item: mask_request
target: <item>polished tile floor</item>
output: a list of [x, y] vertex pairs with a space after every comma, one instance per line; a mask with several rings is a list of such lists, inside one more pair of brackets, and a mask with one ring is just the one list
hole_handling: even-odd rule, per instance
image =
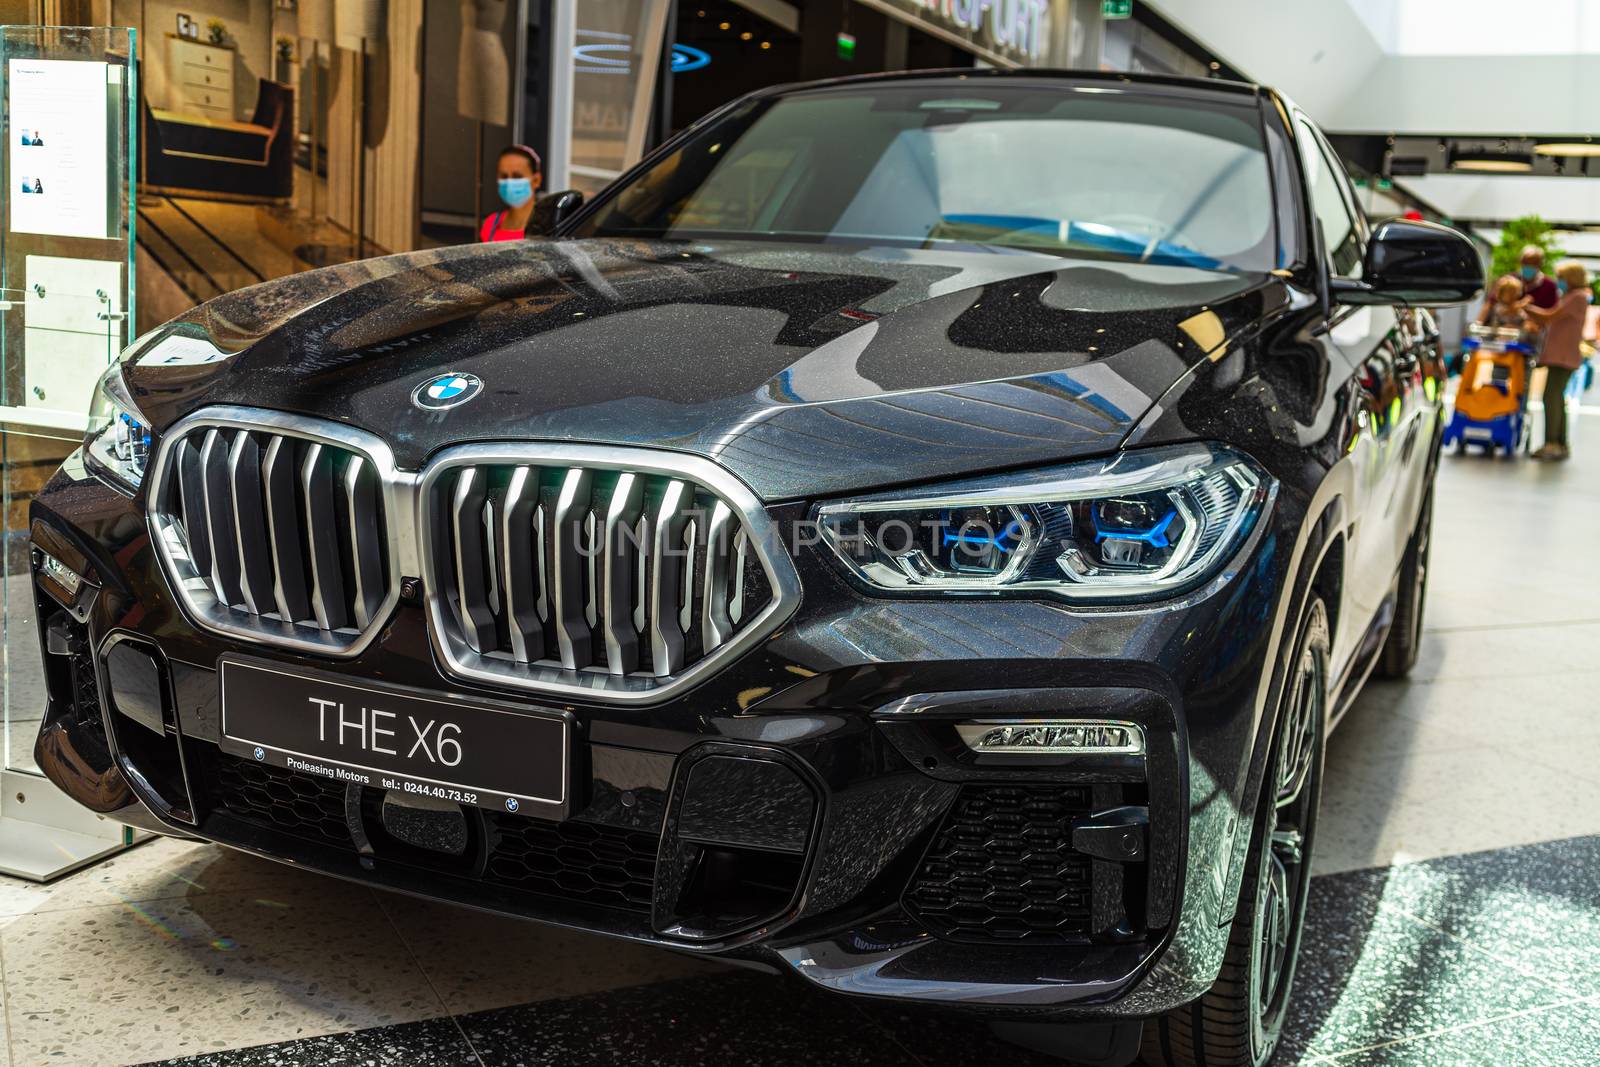
[[[1446, 457], [1440, 480], [1427, 646], [1413, 680], [1372, 686], [1331, 741], [1321, 841], [1290, 1043], [1278, 1064], [1530, 1066], [1600, 1064], [1600, 765], [1600, 576], [1600, 432], [1584, 417], [1577, 458], [1564, 466]], [[634, 1064], [867, 1064], [1034, 1067], [1040, 1060], [992, 1045], [981, 1028], [937, 1015], [857, 1006], [755, 973], [378, 893], [206, 846], [161, 840], [45, 888], [0, 880], [0, 941], [6, 1046], [14, 1067], [182, 1062], [209, 1067], [489, 1067]]]

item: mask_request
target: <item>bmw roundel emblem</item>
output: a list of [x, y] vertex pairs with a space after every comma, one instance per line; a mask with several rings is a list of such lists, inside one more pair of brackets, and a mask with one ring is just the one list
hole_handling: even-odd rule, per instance
[[254, 748], [253, 754], [256, 761], [264, 761], [265, 757], [265, 752], [263, 748], [258, 746]]
[[508, 811], [514, 813], [518, 811], [520, 807], [520, 803], [516, 798], [508, 797], [505, 801], [505, 806]]
[[425, 381], [413, 391], [413, 401], [416, 406], [425, 410], [442, 410], [456, 406], [474, 398], [484, 388], [481, 379], [470, 373], [448, 372]]

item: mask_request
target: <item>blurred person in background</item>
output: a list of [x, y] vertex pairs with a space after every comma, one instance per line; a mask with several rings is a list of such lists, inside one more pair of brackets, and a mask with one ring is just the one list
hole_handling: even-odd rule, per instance
[[1558, 298], [1554, 306], [1548, 308], [1537, 305], [1531, 294], [1525, 297], [1523, 309], [1531, 321], [1543, 326], [1544, 334], [1539, 363], [1547, 370], [1543, 394], [1545, 429], [1543, 446], [1534, 454], [1534, 459], [1563, 460], [1570, 456], [1564, 394], [1569, 381], [1582, 362], [1581, 346], [1591, 295], [1587, 271], [1581, 264], [1569, 261], [1558, 266], [1556, 286]]
[[1507, 274], [1499, 277], [1492, 290], [1492, 294], [1485, 302], [1479, 317], [1480, 324], [1493, 328], [1509, 328], [1522, 331], [1528, 322], [1522, 307], [1522, 301], [1525, 297], [1522, 280], [1515, 275]]
[[480, 228], [480, 240], [486, 242], [523, 240], [534, 206], [535, 197], [542, 182], [541, 157], [527, 145], [511, 144], [501, 151], [497, 165], [497, 192], [505, 208], [484, 218]]
[[1528, 245], [1523, 249], [1520, 260], [1519, 275], [1523, 283], [1525, 297], [1531, 298], [1533, 306], [1543, 309], [1552, 309], [1557, 305], [1559, 298], [1559, 288], [1556, 282], [1542, 272], [1545, 252], [1537, 245]]
[[[1558, 288], [1555, 282], [1542, 271], [1544, 251], [1536, 245], [1528, 245], [1522, 250], [1518, 272], [1516, 278], [1521, 283], [1522, 297], [1531, 299], [1533, 306], [1545, 309], [1554, 308], [1559, 298]], [[1486, 299], [1477, 319], [1480, 324], [1491, 325], [1489, 319], [1494, 303]]]

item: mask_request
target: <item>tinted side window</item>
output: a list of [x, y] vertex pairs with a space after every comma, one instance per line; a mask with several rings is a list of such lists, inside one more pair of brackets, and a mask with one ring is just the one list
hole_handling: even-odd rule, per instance
[[1320, 140], [1306, 123], [1301, 121], [1299, 125], [1302, 143], [1302, 155], [1305, 163], [1313, 206], [1321, 227], [1328, 253], [1332, 261], [1335, 274], [1342, 277], [1358, 277], [1361, 265], [1361, 238], [1343, 191], [1344, 178], [1339, 164], [1329, 158]]

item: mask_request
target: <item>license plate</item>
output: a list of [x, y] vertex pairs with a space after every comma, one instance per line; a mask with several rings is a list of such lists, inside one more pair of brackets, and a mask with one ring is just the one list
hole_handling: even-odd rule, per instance
[[546, 818], [562, 818], [569, 812], [570, 717], [560, 712], [513, 711], [413, 690], [353, 684], [326, 674], [287, 670], [226, 658], [220, 662], [222, 751], [261, 763], [379, 789]]

